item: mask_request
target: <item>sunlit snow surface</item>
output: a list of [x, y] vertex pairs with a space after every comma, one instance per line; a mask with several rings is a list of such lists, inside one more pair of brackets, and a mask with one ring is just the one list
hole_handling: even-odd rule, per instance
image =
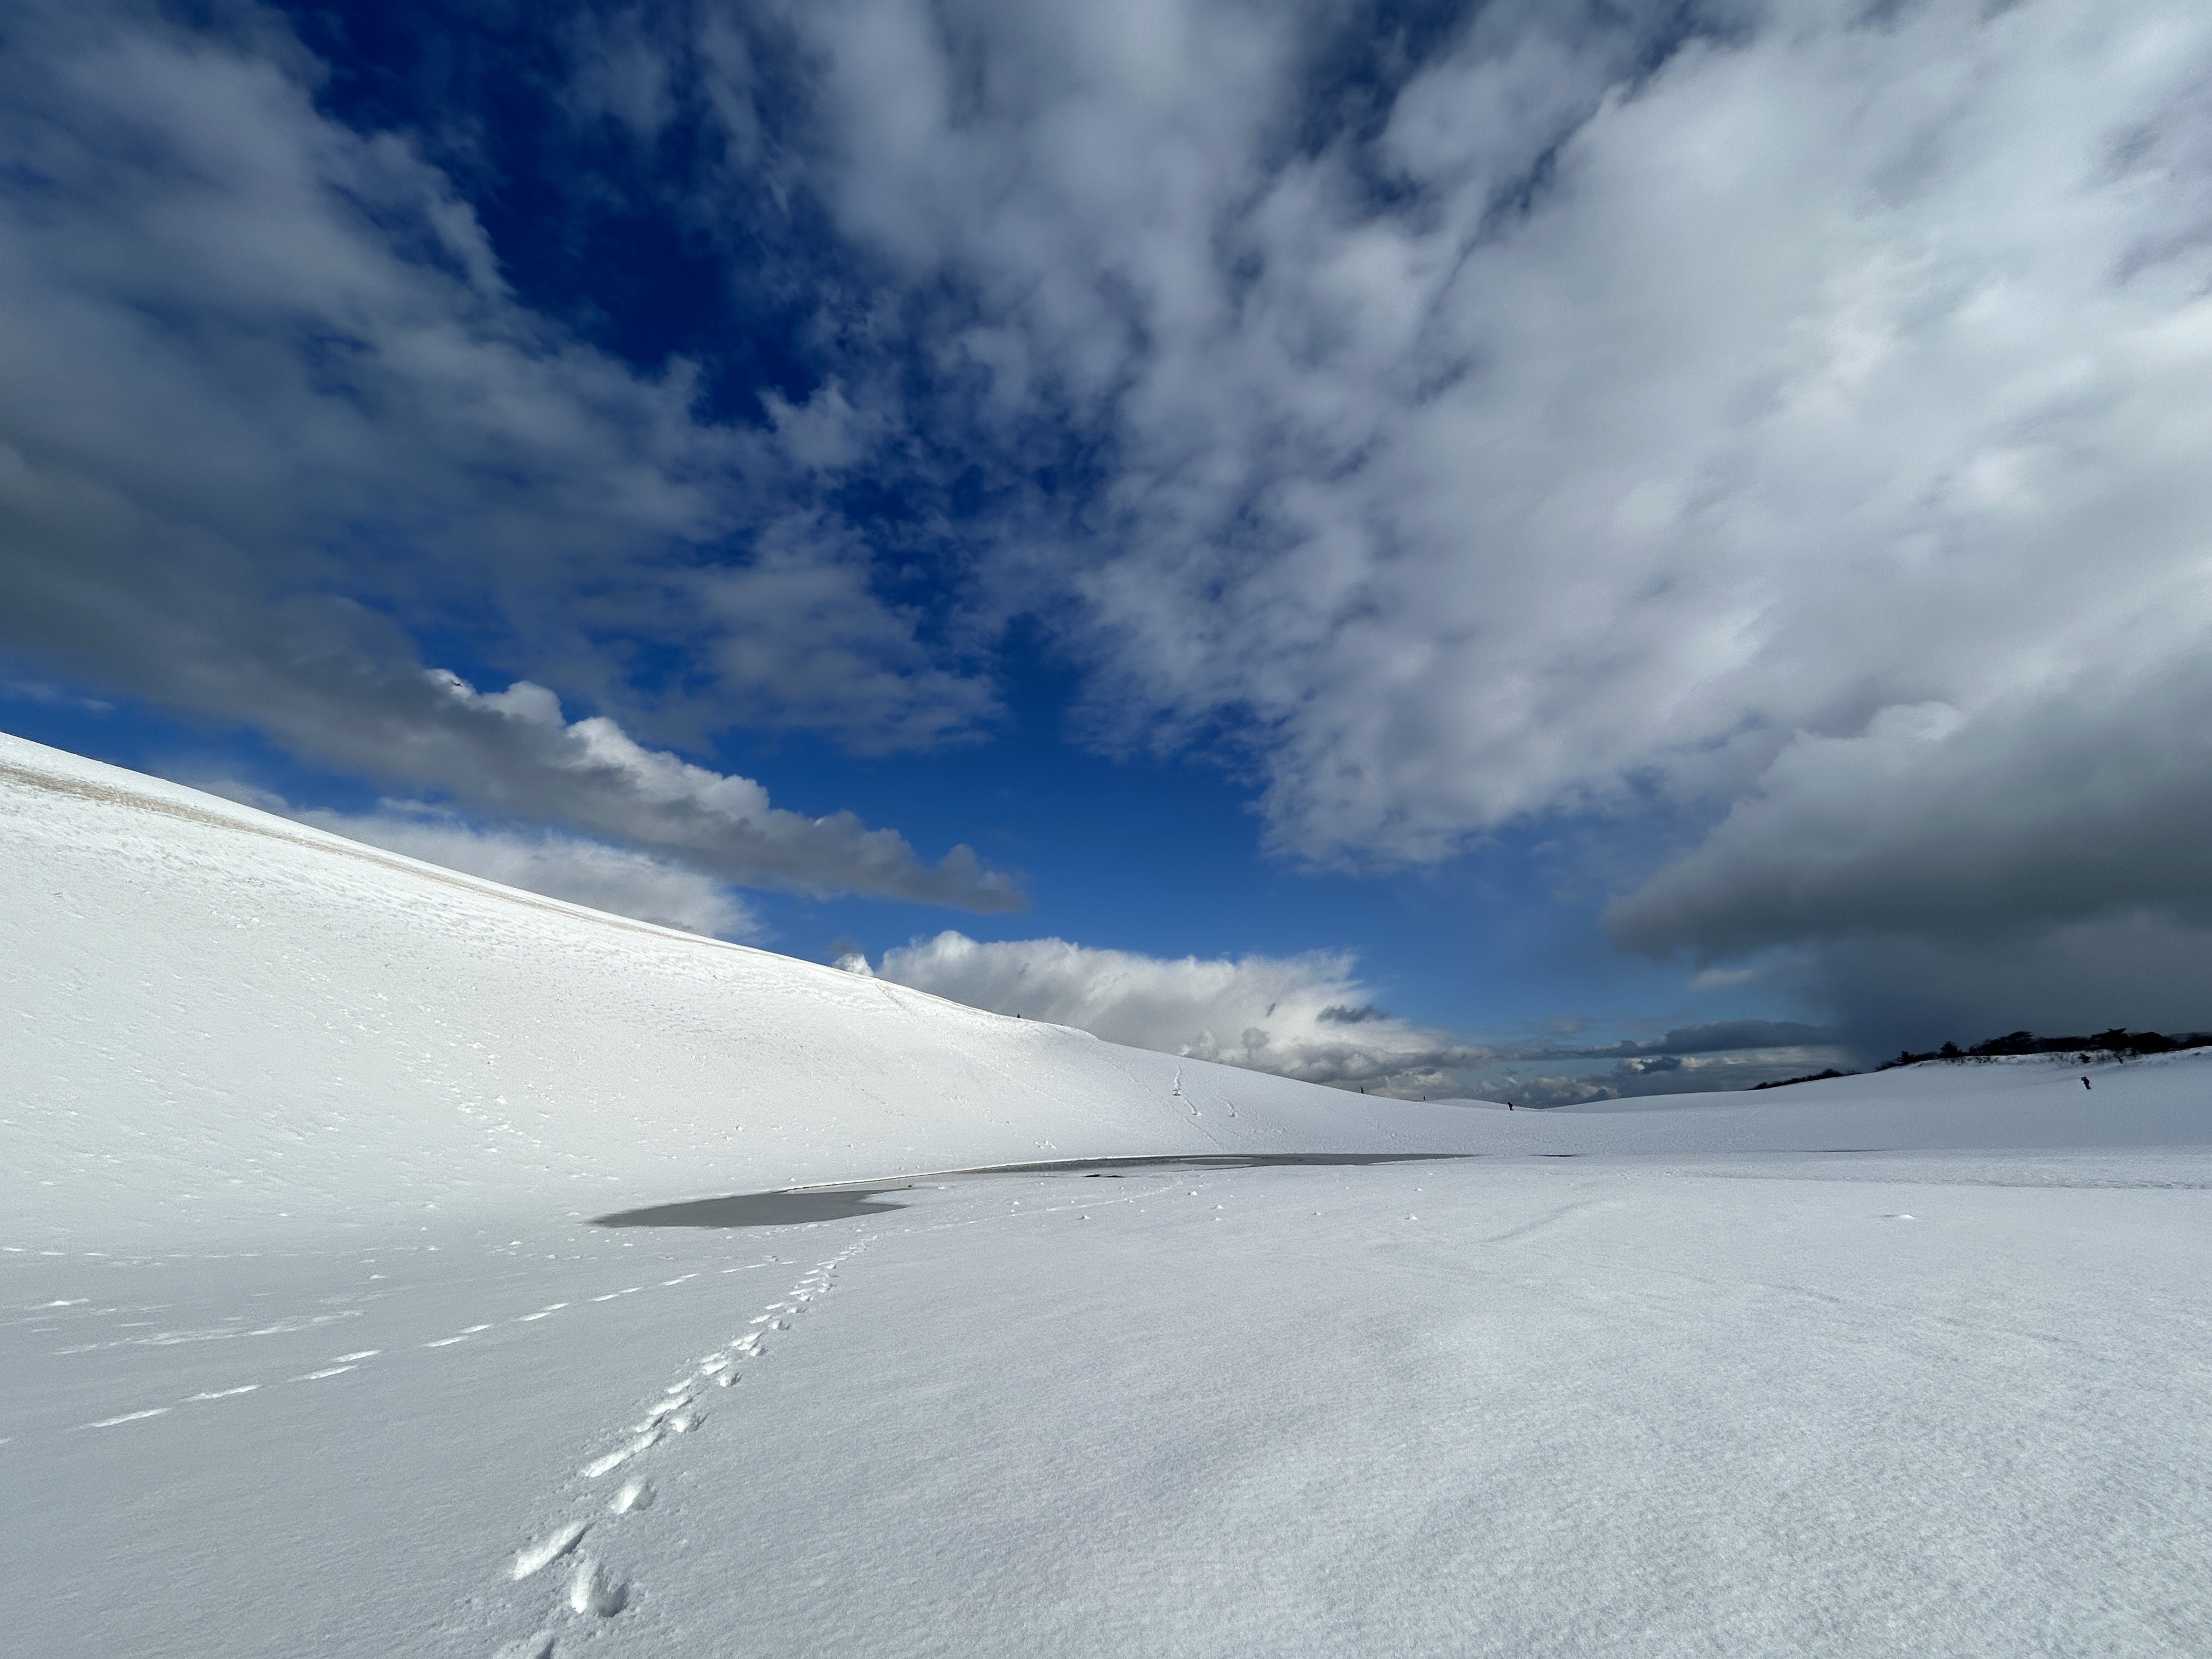
[[[2068, 1069], [2046, 1062], [1940, 1068], [1606, 1113], [1401, 1107], [1104, 1045], [812, 967], [524, 897], [33, 745], [1, 739], [0, 1469], [7, 1476], [8, 1650], [41, 1655], [2178, 1654], [2212, 1653], [2211, 1057]], [[877, 1196], [842, 1218], [769, 1228], [593, 1226], [592, 1217], [810, 1183], [861, 1182]], [[898, 1178], [986, 1164], [1152, 1154], [1477, 1152], [1455, 1162]]]

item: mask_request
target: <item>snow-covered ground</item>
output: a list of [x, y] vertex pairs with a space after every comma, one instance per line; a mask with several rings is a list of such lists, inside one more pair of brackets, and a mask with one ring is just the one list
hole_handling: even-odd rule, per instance
[[[9, 1650], [47, 1655], [1959, 1654], [2211, 1654], [2212, 1058], [2198, 1053], [2082, 1071], [2032, 1060], [1560, 1114], [1389, 1103], [1153, 1054], [498, 888], [29, 744], [0, 741], [0, 1468], [8, 1477]], [[594, 1216], [803, 1182], [867, 1182], [842, 1218], [767, 1228], [594, 1226]], [[990, 1164], [1159, 1154], [1479, 1153], [1444, 1161], [900, 1178]]]

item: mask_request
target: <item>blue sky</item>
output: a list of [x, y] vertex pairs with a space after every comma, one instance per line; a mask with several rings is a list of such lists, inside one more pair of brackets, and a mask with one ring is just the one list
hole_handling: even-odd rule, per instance
[[27, 6], [1, 40], [0, 723], [18, 734], [204, 785], [422, 855], [823, 960], [844, 954], [945, 994], [1350, 1087], [1566, 1098], [1741, 1083], [2014, 1026], [2204, 1025], [2212, 932], [2208, 409], [2212, 409], [2212, 22], [2185, 3], [1548, 5], [854, 4]]

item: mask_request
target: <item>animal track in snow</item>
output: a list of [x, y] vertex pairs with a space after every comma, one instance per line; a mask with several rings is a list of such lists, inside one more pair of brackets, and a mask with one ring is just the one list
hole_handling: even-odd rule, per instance
[[[744, 1365], [764, 1357], [769, 1331], [790, 1329], [789, 1316], [834, 1288], [836, 1268], [866, 1246], [865, 1239], [808, 1271], [781, 1302], [774, 1303], [751, 1322], [753, 1328], [693, 1362], [688, 1375], [664, 1387], [661, 1397], [648, 1403], [627, 1442], [581, 1462], [577, 1472], [585, 1481], [595, 1481], [652, 1451], [670, 1436], [692, 1433], [705, 1425], [707, 1414], [698, 1408], [700, 1391], [710, 1384], [726, 1389], [738, 1381]], [[636, 1593], [633, 1582], [612, 1573], [603, 1560], [579, 1556], [551, 1614], [553, 1625], [499, 1650], [498, 1659], [550, 1659], [563, 1619], [610, 1620], [630, 1607]], [[540, 1535], [514, 1557], [509, 1577], [518, 1583], [574, 1553], [592, 1521], [579, 1517]], [[625, 1517], [653, 1507], [655, 1493], [650, 1480], [631, 1477], [605, 1503], [599, 1525], [612, 1524], [605, 1517]], [[695, 1273], [663, 1282], [671, 1286], [700, 1277]]]
[[602, 1565], [587, 1559], [579, 1561], [567, 1591], [566, 1601], [570, 1609], [576, 1613], [609, 1618], [623, 1611], [629, 1599], [629, 1586], [611, 1579]]
[[661, 1437], [657, 1429], [637, 1436], [625, 1446], [592, 1460], [582, 1466], [580, 1472], [588, 1478], [596, 1479], [653, 1447]]
[[511, 1577], [519, 1582], [533, 1575], [574, 1548], [586, 1533], [588, 1522], [577, 1522], [568, 1523], [535, 1540], [518, 1552], [511, 1570]]
[[[129, 1346], [166, 1346], [239, 1338], [290, 1335], [364, 1316], [361, 1308], [319, 1313], [289, 1316], [266, 1323], [249, 1323], [248, 1316], [232, 1316], [216, 1328], [146, 1329], [129, 1323], [118, 1328], [133, 1334], [54, 1350], [58, 1355], [76, 1355]], [[200, 1405], [235, 1399], [263, 1390], [265, 1382], [252, 1382], [184, 1395], [173, 1404], [151, 1407], [60, 1430], [61, 1433], [123, 1425], [169, 1413], [177, 1404]], [[700, 1373], [691, 1382], [678, 1385], [677, 1393], [703, 1387], [711, 1380], [726, 1388], [737, 1382], [736, 1358], [763, 1352], [757, 1344], [707, 1356], [699, 1362]], [[332, 1379], [384, 1354], [385, 1349], [362, 1349], [337, 1356], [324, 1365], [285, 1379], [297, 1383]], [[65, 1297], [26, 1305], [33, 1318], [54, 1310], [82, 1309], [102, 1315], [138, 1310], [121, 1306], [94, 1308], [91, 1297]], [[818, 1294], [827, 1283], [818, 1273], [801, 1279], [786, 1301], [773, 1305], [764, 1322]], [[459, 1345], [498, 1328], [493, 1322], [465, 1326], [454, 1334], [415, 1344], [419, 1349], [439, 1350]], [[534, 1322], [572, 1306], [568, 1302], [549, 1304], [531, 1314], [510, 1317], [509, 1323]], [[650, 1288], [637, 1285], [589, 1298], [593, 1303], [610, 1302]], [[665, 1288], [698, 1280], [702, 1274], [691, 1272], [659, 1283]], [[746, 1272], [774, 1261], [749, 1263], [720, 1270], [726, 1273]], [[635, 1455], [635, 1449], [624, 1449], [621, 1460]]]

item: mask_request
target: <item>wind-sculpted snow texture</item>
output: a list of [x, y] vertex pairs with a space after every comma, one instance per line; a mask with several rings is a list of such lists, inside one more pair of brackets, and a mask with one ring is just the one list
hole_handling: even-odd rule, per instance
[[[9, 1650], [39, 1655], [504, 1659], [678, 1655], [2192, 1655], [2212, 1652], [2211, 1446], [2212, 1058], [2198, 1052], [2080, 1070], [2035, 1058], [1575, 1113], [1398, 1105], [1130, 1050], [800, 963], [514, 893], [134, 775], [11, 741], [1, 745], [0, 1465], [9, 1482]], [[798, 1225], [640, 1225], [639, 1214], [756, 1221], [760, 1206], [693, 1203], [805, 1182], [863, 1182], [884, 1201], [797, 1208]], [[1419, 1151], [1479, 1154], [1442, 1162], [1034, 1168], [1057, 1159]], [[987, 1164], [1032, 1166], [987, 1178], [896, 1177]]]

